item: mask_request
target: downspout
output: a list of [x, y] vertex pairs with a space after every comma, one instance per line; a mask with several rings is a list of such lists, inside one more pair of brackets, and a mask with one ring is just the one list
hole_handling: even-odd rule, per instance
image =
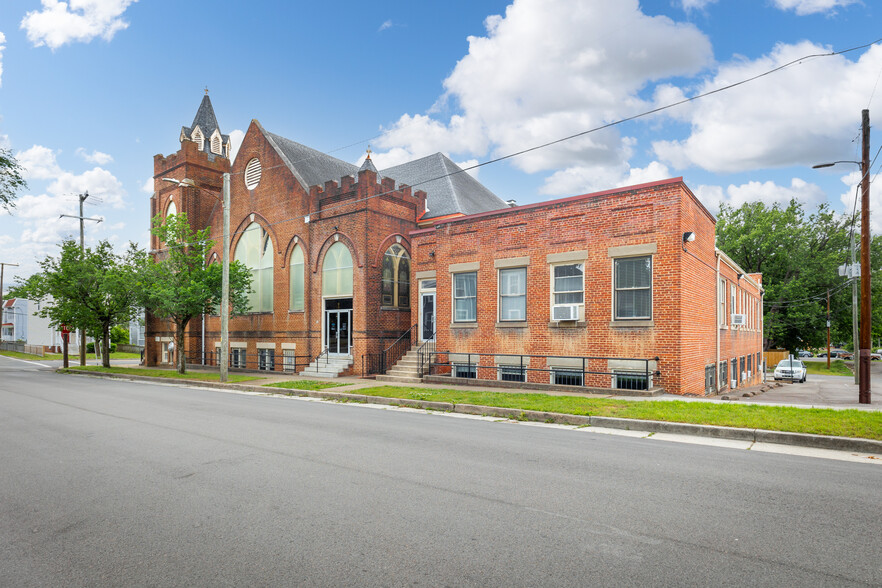
[[205, 315], [203, 312], [202, 316], [201, 325], [201, 363], [204, 367], [205, 363]]
[[715, 366], [718, 392], [722, 390], [724, 383], [719, 381], [720, 369], [719, 371], [720, 357], [720, 327], [721, 323], [720, 308], [720, 251], [715, 247], [716, 268], [715, 283], [716, 298], [714, 302], [716, 310], [715, 340], [716, 358]]

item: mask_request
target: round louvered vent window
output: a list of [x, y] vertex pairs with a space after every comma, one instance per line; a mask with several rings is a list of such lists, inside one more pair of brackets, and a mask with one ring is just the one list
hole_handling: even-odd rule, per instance
[[253, 158], [246, 165], [244, 177], [245, 185], [247, 189], [252, 190], [258, 186], [261, 178], [261, 164], [258, 158]]

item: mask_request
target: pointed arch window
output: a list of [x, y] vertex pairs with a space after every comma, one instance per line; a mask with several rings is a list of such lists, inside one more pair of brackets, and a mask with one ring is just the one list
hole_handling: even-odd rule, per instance
[[290, 271], [290, 292], [289, 309], [292, 311], [303, 311], [305, 306], [304, 301], [305, 279], [304, 278], [304, 257], [302, 248], [297, 244], [291, 254]]
[[382, 307], [410, 308], [410, 260], [406, 250], [401, 245], [396, 243], [389, 247], [384, 256], [382, 266]]
[[167, 218], [173, 215], [177, 214], [177, 210], [176, 205], [174, 201], [171, 201], [168, 206], [166, 211], [165, 218]]
[[199, 150], [203, 150], [204, 146], [204, 137], [202, 134], [201, 130], [197, 128], [193, 133], [192, 140], [198, 144]]
[[211, 140], [211, 150], [213, 153], [220, 154], [222, 153], [221, 148], [221, 137], [216, 133]]
[[251, 223], [244, 231], [236, 248], [235, 259], [243, 263], [250, 271], [252, 275], [252, 284], [248, 299], [252, 312], [273, 312], [273, 255], [271, 237], [258, 223]]
[[347, 246], [340, 242], [335, 242], [328, 250], [323, 261], [322, 274], [322, 292], [323, 296], [335, 297], [352, 296], [353, 290], [353, 266], [351, 254]]

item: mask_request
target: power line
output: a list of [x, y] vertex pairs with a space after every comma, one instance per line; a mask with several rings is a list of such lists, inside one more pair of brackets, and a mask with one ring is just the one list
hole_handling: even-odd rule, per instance
[[[465, 172], [522, 155], [534, 151], [613, 127], [654, 114], [734, 88], [781, 71], [794, 65], [800, 65], [805, 61], [825, 57], [837, 56], [867, 48], [882, 42], [882, 37], [871, 42], [839, 51], [806, 55], [774, 68], [731, 84], [624, 118], [554, 140], [527, 148], [442, 175], [411, 184], [410, 188], [456, 175]], [[363, 198], [354, 200], [311, 213], [311, 215], [333, 210], [381, 196], [388, 195], [392, 191], [387, 191]], [[271, 226], [303, 218], [307, 215], [299, 215], [295, 217], [280, 220], [270, 224]], [[279, 164], [263, 169], [268, 170], [287, 166], [287, 164]], [[292, 165], [310, 159], [305, 158], [292, 163]], [[243, 171], [230, 174], [232, 175], [243, 175]]]

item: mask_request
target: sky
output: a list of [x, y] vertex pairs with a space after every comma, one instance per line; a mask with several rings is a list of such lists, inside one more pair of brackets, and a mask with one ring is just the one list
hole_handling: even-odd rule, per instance
[[[178, 151], [180, 127], [190, 125], [207, 87], [223, 134], [230, 134], [235, 151], [252, 118], [269, 131], [359, 165], [369, 145], [378, 170], [440, 151], [467, 167], [603, 126], [608, 127], [470, 171], [501, 198], [524, 204], [680, 176], [714, 215], [723, 204], [737, 207], [746, 202], [787, 203], [794, 197], [812, 212], [823, 202], [842, 215], [853, 211], [858, 167], [850, 163], [819, 171], [811, 165], [828, 161], [860, 159], [861, 110], [882, 118], [882, 44], [878, 43], [882, 6], [877, 0], [456, 0], [440, 2], [338, 0], [334, 2], [203, 0], [6, 0], [0, 15], [0, 147], [11, 150], [25, 168], [29, 187], [20, 193], [14, 213], [0, 212], [0, 262], [21, 264], [5, 274], [25, 277], [38, 270], [37, 260], [56, 254], [62, 239], [79, 236], [78, 220], [58, 216], [77, 213], [77, 194], [89, 191], [85, 215], [103, 220], [85, 223], [87, 246], [108, 238], [121, 253], [129, 241], [147, 245], [154, 155]], [[741, 82], [791, 62], [795, 64], [758, 79], [645, 116], [638, 115]], [[882, 192], [871, 188], [872, 232], [882, 233]], [[871, 158], [882, 143], [872, 134]], [[873, 178], [882, 167], [881, 157], [872, 168]]]

